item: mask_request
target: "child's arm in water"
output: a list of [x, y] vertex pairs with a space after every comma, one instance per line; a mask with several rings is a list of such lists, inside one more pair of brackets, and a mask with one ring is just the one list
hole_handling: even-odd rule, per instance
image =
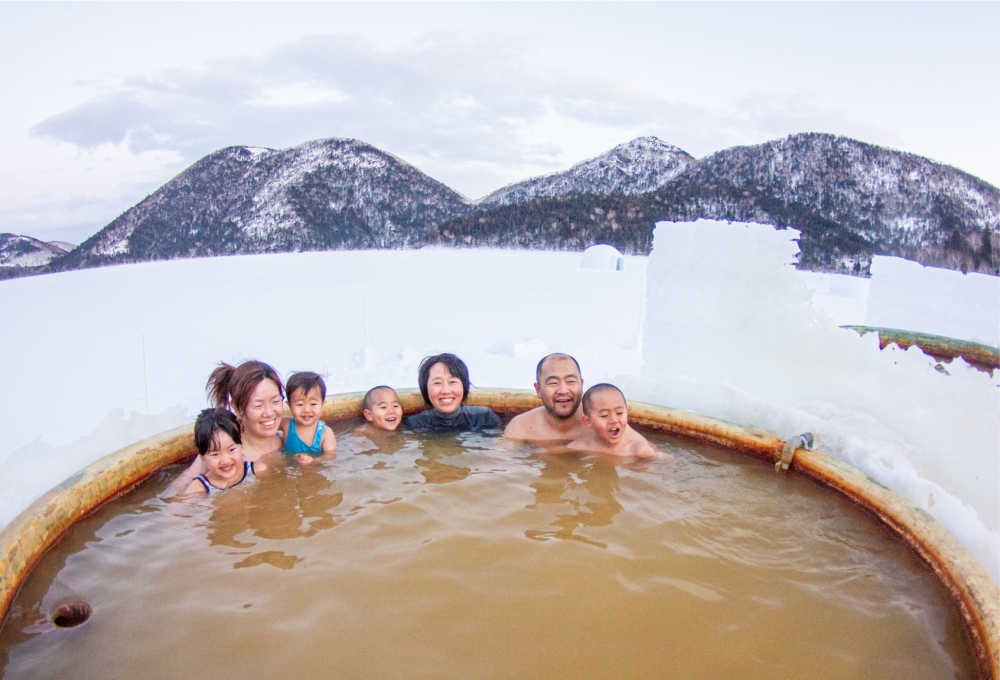
[[321, 440], [321, 449], [323, 453], [322, 459], [332, 459], [336, 457], [336, 453], [337, 445], [335, 436], [332, 430], [327, 426], [324, 430]]
[[325, 427], [321, 439], [321, 445], [322, 455], [315, 457], [309, 454], [297, 454], [293, 457], [301, 465], [310, 465], [317, 461], [325, 461], [335, 459], [337, 446], [335, 435], [329, 427]]

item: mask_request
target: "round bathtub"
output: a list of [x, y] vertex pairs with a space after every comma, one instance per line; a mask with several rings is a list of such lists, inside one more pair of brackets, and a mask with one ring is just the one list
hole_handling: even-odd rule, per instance
[[[1000, 679], [1000, 592], [985, 572], [949, 532], [918, 507], [845, 464], [816, 451], [798, 449], [789, 469], [841, 494], [871, 514], [899, 536], [932, 569], [961, 612], [982, 676]], [[194, 453], [192, 426], [183, 426], [110, 454], [49, 491], [0, 532], [0, 549], [4, 550], [0, 578], [0, 615], [5, 616], [18, 589], [39, 559], [75, 522], [109, 500], [124, 493], [161, 468], [189, 457]], [[630, 403], [630, 422], [647, 429], [711, 443], [769, 462], [779, 461], [786, 442], [772, 433], [655, 405]], [[502, 416], [511, 416], [540, 404], [532, 392], [519, 390], [479, 389], [470, 394], [469, 404], [488, 406]], [[333, 421], [360, 416], [362, 393], [329, 396], [324, 408], [324, 419]], [[418, 390], [399, 392], [406, 413], [424, 408]]]

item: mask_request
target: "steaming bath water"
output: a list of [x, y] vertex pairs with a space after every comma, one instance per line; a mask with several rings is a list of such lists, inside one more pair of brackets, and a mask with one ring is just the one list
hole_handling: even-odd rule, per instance
[[[772, 466], [720, 449], [664, 437], [650, 439], [675, 459], [631, 465], [587, 456], [554, 456], [526, 448], [512, 449], [487, 435], [393, 435], [375, 444], [338, 426], [339, 460], [313, 468], [279, 467], [272, 477], [212, 497], [180, 503], [157, 497], [177, 468], [167, 471], [78, 524], [40, 563], [20, 593], [0, 635], [5, 678], [208, 677], [578, 678], [651, 677], [974, 678], [974, 665], [958, 614], [935, 577], [904, 545], [848, 502], [794, 475], [776, 476]], [[48, 619], [66, 601], [82, 601], [94, 607], [90, 619], [76, 628], [58, 629]]]

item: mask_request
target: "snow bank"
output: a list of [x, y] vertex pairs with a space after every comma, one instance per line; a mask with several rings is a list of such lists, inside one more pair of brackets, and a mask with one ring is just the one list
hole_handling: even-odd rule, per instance
[[1000, 507], [996, 494], [1000, 471], [1000, 381], [957, 360], [947, 366], [947, 375], [935, 370], [935, 362], [915, 348], [903, 352], [894, 346], [879, 352], [877, 337], [838, 328], [837, 322], [811, 304], [812, 292], [792, 266], [798, 251], [796, 230], [778, 231], [769, 226], [702, 221], [682, 224], [659, 223], [648, 265], [647, 316], [643, 341], [645, 365], [639, 378], [622, 379], [628, 396], [770, 429], [785, 437], [812, 430], [821, 450], [845, 460], [925, 508], [958, 537], [997, 580], [1000, 571]]
[[923, 266], [918, 263], [894, 257], [873, 257], [866, 320], [867, 325], [917, 331], [978, 342], [996, 347], [1000, 345], [1000, 278], [979, 273], [964, 274], [956, 271]]

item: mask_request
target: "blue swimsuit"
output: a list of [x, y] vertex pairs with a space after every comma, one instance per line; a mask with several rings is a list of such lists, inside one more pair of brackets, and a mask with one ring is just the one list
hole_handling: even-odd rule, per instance
[[255, 475], [252, 462], [244, 461], [244, 473], [242, 478], [237, 483], [225, 488], [220, 488], [213, 485], [204, 474], [198, 475], [195, 479], [201, 483], [205, 489], [207, 495], [214, 492], [221, 491], [240, 485], [249, 478], [255, 478]]
[[287, 434], [284, 447], [287, 452], [296, 454], [303, 453], [317, 455], [322, 455], [322, 438], [326, 425], [323, 420], [318, 421], [312, 445], [308, 445], [300, 439], [297, 433], [295, 420], [293, 418], [289, 423], [288, 433]]

